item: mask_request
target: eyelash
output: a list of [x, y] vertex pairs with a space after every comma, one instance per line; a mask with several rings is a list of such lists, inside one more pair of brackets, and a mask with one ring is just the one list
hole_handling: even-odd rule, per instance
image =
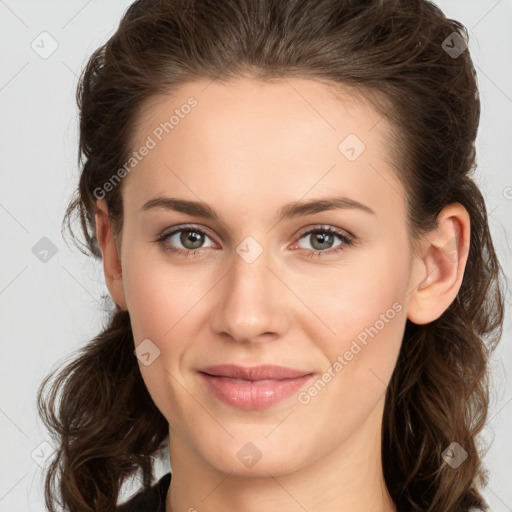
[[[315, 226], [315, 227], [301, 234], [298, 239], [299, 240], [314, 233], [329, 233], [337, 236], [343, 243], [336, 247], [335, 248], [323, 251], [319, 250], [308, 250], [308, 257], [319, 256], [326, 254], [331, 255], [343, 251], [347, 246], [351, 246], [353, 243], [353, 235], [350, 236], [330, 226]], [[190, 250], [175, 248], [166, 243], [167, 239], [177, 233], [189, 231], [204, 235], [209, 238], [208, 234], [202, 230], [192, 225], [183, 225], [171, 231], [163, 234], [155, 241], [164, 251], [187, 257], [195, 256], [202, 249]]]

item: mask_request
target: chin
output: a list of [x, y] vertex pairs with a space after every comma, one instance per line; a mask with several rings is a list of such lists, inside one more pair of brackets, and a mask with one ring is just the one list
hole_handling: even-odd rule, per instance
[[304, 443], [297, 438], [293, 446], [288, 446], [276, 437], [277, 446], [264, 437], [270, 432], [265, 428], [265, 433], [258, 436], [243, 435], [230, 438], [229, 442], [219, 445], [218, 439], [213, 441], [214, 446], [204, 447], [203, 457], [209, 464], [220, 472], [242, 477], [261, 477], [268, 478], [269, 474], [273, 476], [282, 476], [293, 472], [306, 465]]

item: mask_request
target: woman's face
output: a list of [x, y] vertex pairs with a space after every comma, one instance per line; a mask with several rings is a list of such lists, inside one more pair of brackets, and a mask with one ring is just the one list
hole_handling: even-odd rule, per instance
[[[175, 95], [156, 98], [143, 109], [133, 141], [133, 150], [138, 152], [122, 182], [124, 213], [121, 254], [124, 302], [130, 314], [141, 373], [152, 398], [170, 424], [171, 446], [222, 471], [250, 475], [285, 474], [327, 457], [348, 454], [357, 441], [369, 443], [374, 454], [380, 449], [380, 432], [386, 388], [395, 366], [406, 322], [410, 291], [417, 285], [407, 231], [404, 191], [389, 163], [391, 150], [384, 136], [390, 127], [376, 110], [346, 94], [334, 96], [329, 86], [310, 80], [294, 79], [264, 84], [240, 78], [223, 84], [205, 81], [186, 84]], [[206, 375], [199, 370], [216, 365], [237, 365], [245, 369], [269, 364], [298, 370], [302, 378], [282, 380], [288, 374], [237, 374], [242, 379]], [[222, 375], [222, 370], [209, 369], [211, 375]]]

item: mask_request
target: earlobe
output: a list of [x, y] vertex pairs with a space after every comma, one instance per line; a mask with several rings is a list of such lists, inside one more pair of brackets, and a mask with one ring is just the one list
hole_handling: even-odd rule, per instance
[[421, 254], [415, 258], [413, 276], [416, 281], [412, 283], [414, 287], [408, 309], [408, 319], [412, 322], [419, 325], [431, 322], [439, 318], [455, 299], [461, 286], [469, 251], [470, 239], [470, 221], [468, 211], [459, 203], [452, 203], [444, 208], [439, 214], [437, 226], [421, 243]]
[[108, 212], [107, 205], [103, 199], [98, 199], [96, 205], [95, 219], [96, 231], [96, 235], [103, 259], [103, 265], [106, 284], [113, 301], [119, 310], [127, 310], [123, 286], [121, 260], [119, 256], [112, 229], [112, 224]]

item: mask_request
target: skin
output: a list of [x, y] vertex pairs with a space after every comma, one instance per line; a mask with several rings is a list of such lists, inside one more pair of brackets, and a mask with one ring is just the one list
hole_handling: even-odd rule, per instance
[[[469, 215], [459, 203], [448, 205], [439, 215], [438, 228], [420, 241], [418, 254], [413, 254], [406, 228], [405, 192], [397, 178], [385, 137], [390, 125], [369, 104], [342, 89], [336, 95], [326, 84], [304, 79], [289, 79], [265, 84], [245, 78], [222, 83], [201, 81], [184, 84], [171, 96], [154, 97], [140, 113], [132, 143], [134, 149], [140, 147], [155, 127], [193, 96], [199, 103], [123, 180], [124, 222], [120, 247], [116, 246], [104, 199], [97, 202], [96, 225], [108, 289], [118, 308], [129, 309], [136, 347], [148, 337], [161, 353], [148, 367], [139, 361], [141, 374], [153, 400], [169, 422], [170, 452], [173, 477], [166, 501], [166, 511], [239, 511], [378, 512], [395, 510], [383, 479], [380, 441], [385, 392], [397, 360], [407, 319], [420, 325], [437, 319], [456, 297], [462, 281], [470, 235]], [[212, 397], [195, 370], [211, 364], [235, 363], [247, 366], [269, 363], [309, 370], [321, 376], [366, 328], [373, 325], [396, 303], [400, 309], [308, 404], [300, 404], [295, 395], [264, 410], [239, 410]], [[277, 213], [284, 204], [341, 194], [372, 208], [374, 215], [357, 209], [333, 209], [276, 222]], [[196, 254], [188, 257], [167, 252], [155, 241], [165, 229], [190, 223], [207, 234]], [[142, 204], [159, 195], [206, 202], [222, 216], [219, 221], [161, 209], [140, 212]], [[303, 234], [319, 225], [328, 225], [355, 236], [350, 246], [334, 236], [330, 244], [319, 249], [312, 235]], [[337, 148], [350, 132], [357, 135], [367, 148], [351, 162]], [[257, 240], [264, 252], [250, 264], [235, 249], [248, 235]], [[249, 441], [259, 448], [261, 459], [248, 468], [235, 455]], [[177, 233], [166, 244], [186, 250]], [[343, 251], [326, 254], [343, 244]]]

